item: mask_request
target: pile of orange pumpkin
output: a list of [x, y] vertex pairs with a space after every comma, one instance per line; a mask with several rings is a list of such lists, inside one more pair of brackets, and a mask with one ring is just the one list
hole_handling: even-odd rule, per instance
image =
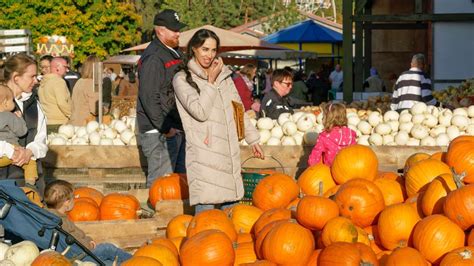
[[68, 212], [68, 218], [72, 221], [76, 222], [83, 221], [114, 220], [138, 219], [138, 212], [140, 209], [140, 202], [132, 195], [121, 193], [111, 193], [105, 196], [99, 191], [93, 188], [87, 187], [80, 187], [74, 190], [74, 206], [72, 210]]
[[474, 137], [462, 136], [452, 141], [447, 152], [431, 154], [417, 153], [408, 158], [403, 174], [378, 172], [378, 161], [373, 151], [368, 146], [356, 145], [340, 150], [331, 168], [321, 164], [310, 167], [295, 181], [289, 176], [275, 172], [264, 178], [256, 187], [253, 194], [253, 205], [240, 204], [225, 210], [207, 210], [194, 216], [178, 215], [169, 222], [165, 237], [154, 239], [137, 250], [133, 258], [122, 265], [332, 265], [474, 265], [474, 232], [470, 230], [474, 224], [474, 150]]

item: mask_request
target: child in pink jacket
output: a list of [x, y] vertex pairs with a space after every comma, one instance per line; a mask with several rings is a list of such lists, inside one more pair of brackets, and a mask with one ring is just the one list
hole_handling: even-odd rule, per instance
[[316, 164], [322, 162], [326, 165], [331, 166], [337, 153], [343, 148], [356, 143], [356, 132], [347, 127], [346, 107], [340, 103], [331, 103], [323, 107], [323, 119], [324, 131], [319, 134], [317, 142], [310, 155], [308, 161], [308, 165], [311, 166]]

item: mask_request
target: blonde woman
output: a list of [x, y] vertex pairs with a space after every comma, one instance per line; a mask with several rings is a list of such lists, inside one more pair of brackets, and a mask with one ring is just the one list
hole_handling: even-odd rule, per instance
[[72, 114], [69, 123], [76, 126], [83, 126], [87, 124], [88, 118], [92, 117], [96, 117], [98, 113], [98, 106], [99, 92], [94, 92], [93, 79], [93, 64], [99, 62], [98, 57], [94, 56], [89, 56], [84, 63], [82, 68], [81, 77], [77, 82], [74, 87], [72, 97]]

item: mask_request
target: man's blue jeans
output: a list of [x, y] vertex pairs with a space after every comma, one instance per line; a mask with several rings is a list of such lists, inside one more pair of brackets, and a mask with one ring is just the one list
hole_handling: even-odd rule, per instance
[[132, 255], [126, 252], [121, 249], [110, 243], [101, 243], [96, 246], [97, 247], [91, 251], [95, 255], [107, 265], [111, 265], [115, 258], [116, 256], [118, 260], [118, 263], [121, 263], [131, 258], [133, 256]]
[[237, 201], [235, 202], [227, 202], [220, 204], [215, 205], [213, 204], [199, 204], [195, 205], [195, 215], [203, 211], [208, 210], [215, 209], [216, 207], [220, 207], [221, 210], [223, 210], [227, 208], [231, 208], [240, 203]]
[[166, 138], [162, 133], [145, 133], [139, 134], [139, 143], [143, 153], [147, 159], [148, 168], [147, 179], [147, 187], [151, 187], [154, 180], [166, 174], [175, 172], [178, 173], [186, 173], [185, 162], [185, 137], [184, 133], [180, 132], [170, 138]]

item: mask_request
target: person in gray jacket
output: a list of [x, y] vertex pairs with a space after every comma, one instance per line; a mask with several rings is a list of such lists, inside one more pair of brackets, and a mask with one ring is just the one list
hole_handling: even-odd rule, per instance
[[[240, 147], [234, 117], [232, 101], [242, 103], [231, 76], [232, 72], [228, 67], [224, 65], [222, 59], [216, 57], [219, 47], [219, 39], [215, 33], [206, 29], [201, 29], [195, 33], [189, 42], [187, 50], [188, 62], [182, 65], [183, 69], [176, 74], [173, 80], [178, 109], [187, 138], [186, 155], [187, 178], [189, 189], [190, 205], [195, 205], [195, 213], [214, 208], [218, 205], [223, 209], [231, 206], [240, 200], [244, 194], [243, 180], [241, 174]], [[251, 123], [248, 117], [244, 114], [245, 141], [252, 147], [254, 156], [263, 159], [264, 155], [259, 143], [260, 137], [258, 132]]]
[[[14, 113], [12, 112], [15, 108], [13, 92], [7, 86], [0, 84], [0, 141], [4, 141], [15, 146], [19, 146], [19, 138], [27, 134], [28, 128], [27, 130], [26, 124], [19, 111]], [[25, 181], [27, 184], [34, 185], [38, 176], [36, 161], [35, 160], [31, 160], [22, 166], [24, 171]], [[0, 157], [0, 167], [10, 166], [13, 163], [12, 158], [13, 154]]]

